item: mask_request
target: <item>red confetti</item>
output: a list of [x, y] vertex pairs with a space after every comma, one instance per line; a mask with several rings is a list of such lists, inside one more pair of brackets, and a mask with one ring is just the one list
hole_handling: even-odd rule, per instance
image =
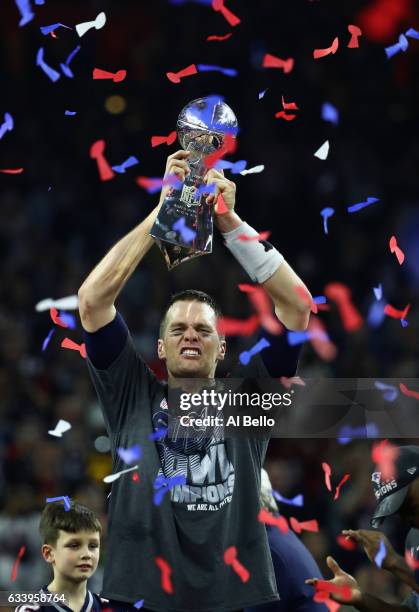
[[223, 145], [218, 149], [204, 158], [204, 163], [206, 168], [212, 168], [216, 163], [220, 159], [227, 153], [234, 153], [237, 147], [237, 142], [234, 137], [227, 133], [225, 137]]
[[330, 599], [326, 593], [320, 591], [313, 596], [313, 600], [318, 603], [322, 603], [328, 608], [329, 612], [336, 612], [340, 609], [341, 605], [337, 602], [333, 600]]
[[324, 57], [330, 54], [335, 54], [338, 48], [339, 44], [339, 41], [337, 36], [333, 41], [332, 45], [328, 48], [322, 49], [316, 49], [313, 51], [313, 55], [314, 59], [316, 59]]
[[312, 299], [308, 291], [305, 287], [301, 286], [298, 286], [294, 288], [299, 297], [308, 305], [310, 306], [310, 310], [315, 314], [317, 314], [318, 310], [318, 306], [317, 305]]
[[103, 181], [110, 180], [114, 178], [115, 174], [110, 166], [104, 156], [105, 144], [105, 140], [98, 140], [91, 145], [90, 150], [90, 158], [96, 160], [98, 168], [100, 179]]
[[416, 399], [419, 399], [419, 392], [408, 389], [403, 383], [400, 383], [399, 387], [400, 387], [401, 392], [408, 397], [412, 397]]
[[[264, 288], [260, 286], [252, 287], [252, 291], [245, 290], [251, 303], [257, 311], [261, 325], [270, 333], [276, 335], [280, 334], [283, 330], [283, 326], [276, 317], [272, 314], [272, 302], [268, 296]], [[242, 291], [241, 285], [238, 286]]]
[[296, 118], [296, 115], [294, 114], [288, 114], [284, 111], [280, 111], [275, 114], [275, 118], [282, 118], [287, 121], [290, 121]]
[[267, 240], [271, 233], [271, 231], [265, 231], [260, 233], [255, 236], [248, 236], [244, 234], [237, 235], [237, 239], [243, 241]]
[[336, 303], [340, 314], [345, 331], [350, 332], [357, 331], [363, 324], [363, 319], [351, 300], [351, 292], [349, 288], [342, 283], [334, 282], [326, 285], [325, 290], [325, 295]]
[[166, 75], [169, 80], [174, 83], [180, 83], [181, 79], [185, 77], [194, 75], [198, 72], [195, 64], [192, 64], [187, 67], [183, 69], [176, 73], [172, 72], [167, 72]]
[[350, 478], [350, 474], [345, 474], [344, 476], [338, 485], [337, 485], [334, 497], [334, 501], [335, 501], [339, 498], [340, 492], [340, 490], [344, 483]]
[[361, 30], [358, 26], [354, 25], [348, 25], [348, 29], [351, 34], [351, 38], [347, 46], [349, 48], [359, 48], [359, 44], [358, 37], [362, 35], [362, 31]]
[[391, 443], [387, 440], [380, 441], [380, 443], [373, 445], [371, 455], [373, 463], [377, 464], [377, 471], [381, 472], [381, 480], [384, 481], [393, 480], [395, 476], [395, 468], [394, 463], [399, 455], [399, 448]]
[[349, 601], [352, 597], [352, 591], [351, 587], [344, 585], [345, 586], [340, 586], [324, 580], [317, 580], [314, 586], [317, 593], [318, 592], [322, 592], [322, 593], [338, 595], [340, 597], [345, 601]]
[[250, 576], [250, 572], [238, 561], [237, 556], [237, 550], [235, 546], [231, 546], [225, 550], [224, 555], [224, 561], [226, 565], [231, 565], [233, 570], [237, 573], [243, 582], [247, 582]]
[[299, 522], [295, 517], [290, 517], [289, 521], [292, 528], [299, 535], [302, 531], [317, 532], [319, 531], [319, 526], [317, 520], [313, 519], [313, 520]]
[[265, 509], [261, 509], [258, 515], [258, 521], [265, 524], [277, 527], [281, 533], [288, 533], [289, 529], [288, 522], [284, 516], [276, 516], [271, 513]]
[[206, 41], [223, 41], [229, 39], [232, 35], [232, 33], [229, 33], [223, 36], [211, 35], [206, 38]]
[[233, 14], [228, 8], [224, 6], [224, 0], [213, 0], [212, 5], [213, 10], [217, 12], [221, 12], [221, 13], [228, 22], [233, 27], [237, 25], [241, 22], [240, 18]]
[[93, 73], [93, 80], [102, 79], [112, 79], [115, 83], [120, 82], [124, 80], [126, 76], [126, 70], [119, 70], [115, 73], [110, 72], [102, 69], [94, 68]]
[[329, 464], [325, 462], [322, 463], [322, 468], [324, 472], [325, 476], [325, 482], [326, 486], [329, 491], [332, 491], [331, 480], [330, 482], [331, 472], [331, 468]]
[[406, 319], [406, 318], [411, 306], [411, 304], [407, 305], [404, 310], [399, 310], [395, 308], [391, 305], [390, 304], [386, 304], [384, 308], [384, 313], [389, 316], [396, 319]]
[[252, 315], [251, 317], [245, 320], [233, 319], [235, 318], [221, 317], [217, 323], [217, 330], [219, 334], [226, 336], [234, 336], [238, 335], [243, 336], [248, 336], [253, 334], [259, 326], [259, 317], [256, 315]]
[[328, 339], [325, 340], [318, 337], [321, 334], [326, 334], [326, 328], [319, 318], [311, 315], [308, 326], [308, 330], [310, 333], [310, 342], [313, 348], [320, 357], [322, 359], [327, 362], [334, 360], [337, 355], [337, 348], [335, 344]]
[[155, 557], [155, 561], [157, 565], [161, 571], [161, 584], [162, 588], [165, 592], [169, 594], [173, 594], [174, 592], [173, 586], [171, 580], [171, 573], [172, 571], [170, 566], [167, 561], [160, 557]]
[[25, 553], [26, 549], [26, 546], [21, 546], [18, 553], [17, 557], [14, 562], [12, 567], [11, 576], [11, 581], [16, 581], [18, 567], [21, 559]]
[[66, 338], [62, 341], [61, 346], [63, 348], [67, 348], [67, 349], [79, 351], [80, 354], [85, 360], [86, 356], [86, 351], [85, 342], [80, 345], [68, 338]]
[[398, 246], [396, 237], [394, 236], [390, 237], [389, 245], [391, 253], [395, 253], [396, 257], [398, 261], [399, 265], [402, 265], [405, 259], [405, 255], [402, 250]]
[[299, 109], [295, 102], [292, 102], [286, 103], [284, 99], [284, 96], [282, 96], [282, 103], [284, 110], [299, 110]]
[[289, 377], [280, 377], [280, 379], [279, 379], [281, 383], [285, 388], [290, 389], [293, 385], [306, 386], [306, 383], [298, 376], [287, 378]]
[[353, 540], [350, 538], [346, 538], [343, 534], [339, 534], [336, 540], [339, 546], [349, 551], [354, 551], [357, 547], [357, 543]]
[[176, 131], [172, 131], [167, 137], [161, 136], [152, 136], [151, 141], [152, 148], [153, 147], [155, 147], [165, 143], [165, 144], [170, 145], [174, 143], [176, 139], [177, 135]]
[[224, 198], [221, 193], [218, 196], [215, 208], [215, 212], [220, 215], [228, 213], [230, 211], [225, 202]]
[[132, 480], [135, 482], [138, 482], [139, 480], [139, 476], [137, 472], [134, 472], [132, 476]]
[[0, 169], [1, 174], [2, 173], [9, 174], [20, 174], [25, 170], [22, 168], [19, 168], [15, 169]]
[[405, 560], [407, 564], [413, 571], [417, 571], [419, 568], [419, 560], [415, 558], [411, 552], [407, 550], [405, 552]]
[[241, 283], [237, 286], [240, 290], [240, 291], [248, 293], [254, 292], [257, 290], [257, 286], [246, 283]]
[[58, 314], [58, 310], [55, 308], [51, 308], [50, 311], [50, 315], [53, 322], [57, 325], [61, 327], [67, 328], [68, 326], [65, 322], [61, 320]]
[[263, 60], [263, 64], [262, 64], [264, 68], [278, 68], [283, 69], [285, 74], [287, 74], [291, 72], [294, 66], [294, 58], [288, 58], [287, 61], [270, 54], [265, 54]]

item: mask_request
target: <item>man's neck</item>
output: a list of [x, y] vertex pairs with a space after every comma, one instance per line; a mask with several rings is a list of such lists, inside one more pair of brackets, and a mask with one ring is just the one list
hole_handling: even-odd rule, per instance
[[85, 580], [76, 583], [57, 576], [47, 587], [49, 591], [53, 593], [64, 594], [67, 604], [72, 609], [74, 609], [73, 605], [76, 604], [78, 610], [81, 608], [85, 599], [87, 591], [87, 581]]

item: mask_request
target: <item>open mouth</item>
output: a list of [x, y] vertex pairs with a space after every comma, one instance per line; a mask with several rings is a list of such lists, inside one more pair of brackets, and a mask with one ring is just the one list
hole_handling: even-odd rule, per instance
[[200, 349], [196, 348], [195, 348], [186, 347], [182, 348], [180, 353], [181, 357], [189, 359], [196, 359], [200, 357], [201, 353]]

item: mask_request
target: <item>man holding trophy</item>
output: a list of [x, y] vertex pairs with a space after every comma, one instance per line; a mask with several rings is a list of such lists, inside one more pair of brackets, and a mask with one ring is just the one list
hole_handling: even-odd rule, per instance
[[[258, 234], [235, 213], [236, 185], [208, 163], [238, 133], [234, 112], [219, 98], [210, 97], [192, 101], [179, 115], [178, 135], [183, 148], [168, 157], [160, 201], [148, 217], [115, 245], [96, 266], [79, 289], [79, 309], [85, 336], [89, 371], [102, 407], [107, 431], [111, 441], [114, 473], [126, 468], [117, 450], [141, 445], [136, 482], [126, 473], [114, 481], [110, 495], [107, 552], [102, 596], [109, 599], [109, 607], [120, 612], [130, 608], [168, 612], [191, 612], [238, 611], [245, 607], [276, 601], [278, 596], [264, 525], [256, 520], [260, 509], [260, 476], [267, 445], [266, 440], [209, 438], [176, 439], [161, 431], [167, 424], [168, 388], [181, 378], [201, 378], [213, 383], [218, 361], [224, 359], [227, 343], [216, 327], [220, 311], [212, 297], [194, 289], [174, 295], [161, 320], [157, 351], [166, 364], [169, 384], [157, 380], [138, 354], [124, 320], [115, 307], [116, 298], [155, 240], [163, 253], [169, 268], [212, 250], [213, 223], [222, 234], [227, 247], [254, 282], [263, 285], [272, 300], [277, 318], [290, 330], [306, 329], [311, 309], [301, 294], [309, 291], [274, 246], [264, 240], [238, 240], [240, 234], [252, 238]], [[298, 362], [298, 348], [288, 346], [284, 333], [263, 353], [255, 356], [247, 366], [241, 365], [230, 374], [234, 377], [293, 376]], [[167, 486], [172, 478], [182, 478], [174, 487]]]

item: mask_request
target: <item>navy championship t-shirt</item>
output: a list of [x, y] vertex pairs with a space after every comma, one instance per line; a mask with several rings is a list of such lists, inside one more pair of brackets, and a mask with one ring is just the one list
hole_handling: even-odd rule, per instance
[[[132, 339], [121, 316], [117, 314], [113, 322], [93, 334], [85, 332], [88, 368], [102, 407], [107, 431], [110, 438], [114, 473], [127, 468], [117, 453], [119, 447], [128, 448], [140, 443], [142, 452], [136, 481], [129, 472], [113, 482], [110, 496], [107, 550], [102, 596], [108, 599], [132, 603], [144, 600], [144, 608], [164, 612], [226, 612], [277, 600], [278, 594], [264, 525], [258, 522], [261, 471], [268, 442], [252, 438], [191, 441], [179, 445], [166, 438], [159, 442], [150, 441], [150, 435], [165, 424], [165, 408], [167, 400], [167, 384], [159, 381], [136, 352]], [[299, 351], [287, 344], [284, 333], [280, 339], [281, 351], [275, 350], [275, 338], [266, 358], [282, 368], [275, 376], [291, 376], [295, 373]], [[177, 486], [166, 493], [158, 506], [153, 503], [154, 481], [159, 474], [167, 478], [179, 475], [186, 475], [186, 484]], [[240, 366], [231, 373], [231, 377], [249, 378], [268, 377], [272, 373], [257, 354], [247, 366]], [[231, 546], [236, 547], [238, 560], [251, 574], [246, 583], [224, 561], [224, 551]], [[169, 593], [163, 588], [161, 570], [155, 558], [164, 559], [170, 566], [173, 592]]]

